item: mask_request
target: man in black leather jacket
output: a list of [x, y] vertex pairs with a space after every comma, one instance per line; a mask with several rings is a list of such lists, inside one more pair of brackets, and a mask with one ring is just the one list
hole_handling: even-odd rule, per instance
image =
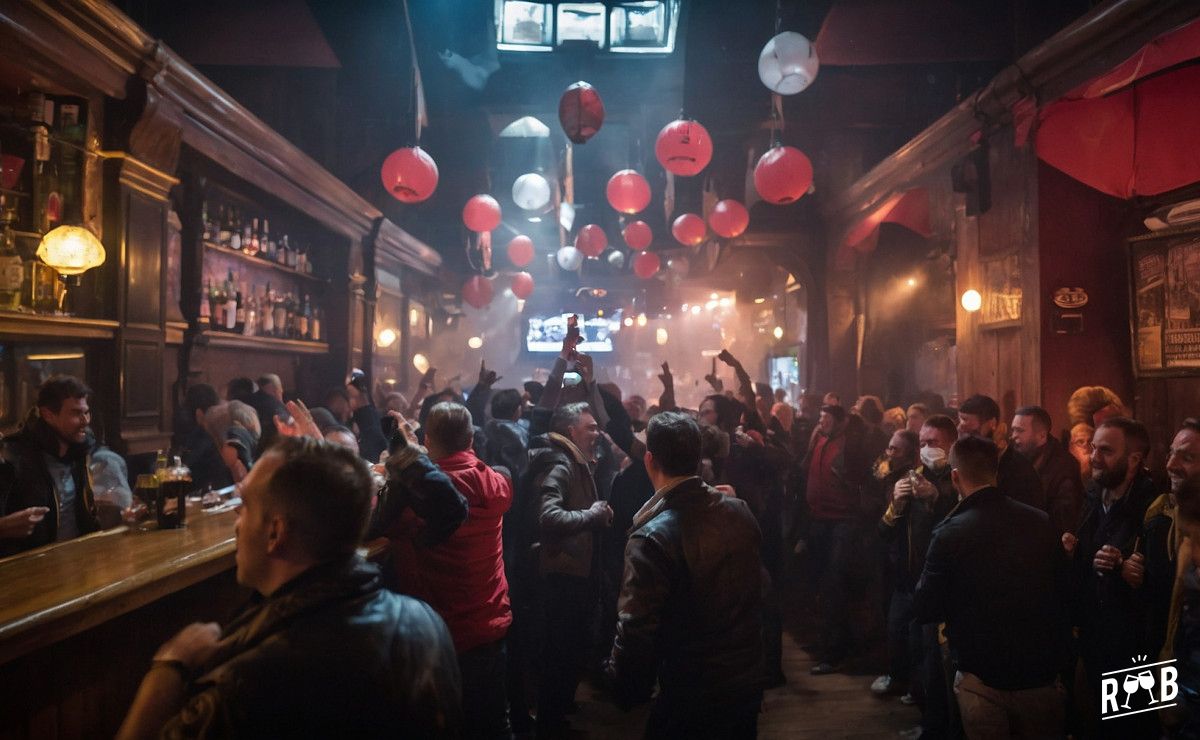
[[46, 381], [39, 389], [37, 404], [18, 433], [5, 440], [0, 455], [0, 557], [58, 541], [68, 540], [101, 529], [87, 468], [90, 456], [98, 447], [89, 429], [90, 415], [88, 404], [90, 389], [75, 377], [57, 376]]
[[648, 699], [657, 679], [661, 689], [647, 725], [646, 737], [684, 737], [755, 738], [763, 689], [761, 622], [763, 575], [758, 524], [746, 503], [705, 485], [696, 474], [700, 463], [700, 430], [695, 421], [683, 413], [664, 412], [649, 420], [645, 466], [657, 492], [635, 517], [626, 552], [626, 568], [619, 605], [617, 633], [605, 670], [622, 704]]
[[256, 590], [261, 598], [222, 630], [217, 624], [191, 624], [159, 649], [118, 737], [457, 737], [460, 721], [460, 680], [454, 648], [445, 623], [426, 603], [384, 590], [378, 570], [355, 554], [368, 518], [372, 486], [368, 468], [351, 451], [314, 439], [283, 438], [258, 462], [244, 482], [237, 526], [237, 575], [239, 582]]

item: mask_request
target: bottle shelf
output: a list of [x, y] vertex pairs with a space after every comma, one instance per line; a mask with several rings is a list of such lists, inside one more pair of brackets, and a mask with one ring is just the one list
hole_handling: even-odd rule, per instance
[[322, 285], [328, 284], [328, 280], [281, 265], [261, 259], [255, 256], [248, 255], [240, 251], [231, 249], [209, 241], [203, 242], [205, 248], [219, 254], [226, 255], [258, 267], [274, 271], [300, 280]]
[[78, 318], [73, 316], [40, 314], [0, 310], [0, 336], [4, 336], [76, 339], [113, 339], [118, 325], [117, 321]]
[[329, 347], [328, 343], [260, 336], [248, 336], [234, 333], [207, 330], [201, 333], [198, 337], [200, 341], [212, 347], [251, 350], [295, 354], [328, 354]]

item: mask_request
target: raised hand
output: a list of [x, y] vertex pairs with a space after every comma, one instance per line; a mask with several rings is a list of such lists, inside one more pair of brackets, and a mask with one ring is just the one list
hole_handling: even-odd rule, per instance
[[498, 380], [502, 379], [502, 376], [498, 376], [494, 370], [490, 370], [486, 368], [485, 360], [481, 360], [478, 382], [478, 385], [489, 387], [493, 386]]
[[673, 376], [669, 367], [669, 362], [665, 362], [661, 364], [662, 372], [657, 375], [664, 387], [673, 387]]
[[306, 436], [318, 439], [324, 438], [320, 429], [316, 424], [311, 413], [303, 402], [299, 399], [285, 403], [290, 417], [286, 420], [277, 415], [274, 418], [276, 428], [281, 436], [301, 437]]
[[739, 361], [726, 349], [722, 349], [718, 356], [719, 360], [732, 368], [738, 368], [741, 366]]
[[429, 367], [425, 373], [422, 376], [419, 382], [419, 387], [425, 391], [431, 391], [434, 387], [436, 371], [435, 367]]

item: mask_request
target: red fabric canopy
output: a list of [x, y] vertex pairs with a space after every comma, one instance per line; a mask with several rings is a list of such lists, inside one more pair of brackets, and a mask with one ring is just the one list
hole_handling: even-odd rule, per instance
[[1200, 57], [1200, 20], [1156, 39], [1113, 70], [1081, 86], [1041, 110], [1036, 146], [1039, 159], [1099, 191], [1121, 198], [1162, 193], [1200, 181], [1200, 150], [1195, 145], [1196, 132], [1200, 130], [1200, 65], [1171, 68]]
[[836, 262], [839, 268], [850, 266], [853, 262], [854, 251], [866, 254], [872, 252], [877, 245], [880, 226], [885, 223], [893, 223], [904, 227], [924, 237], [928, 237], [933, 233], [930, 224], [929, 199], [928, 192], [925, 188], [915, 188], [892, 196], [886, 202], [856, 224], [847, 233], [838, 251]]

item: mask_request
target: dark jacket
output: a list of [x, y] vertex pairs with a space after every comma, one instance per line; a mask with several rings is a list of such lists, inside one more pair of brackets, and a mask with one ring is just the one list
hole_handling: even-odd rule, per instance
[[1046, 503], [1045, 509], [1050, 518], [1051, 527], [1058, 533], [1073, 532], [1078, 524], [1083, 502], [1083, 487], [1079, 472], [1079, 464], [1059, 440], [1050, 435], [1045, 444], [1034, 453], [1031, 461], [1040, 478]]
[[253, 450], [255, 458], [260, 457], [262, 453], [273, 444], [278, 437], [278, 433], [274, 420], [277, 415], [282, 421], [288, 418], [289, 414], [284, 404], [271, 394], [259, 388], [249, 397], [248, 402], [258, 417], [261, 429], [257, 450]]
[[1029, 459], [1017, 452], [1014, 446], [1009, 445], [1000, 456], [997, 475], [997, 487], [1006, 495], [1015, 500], [1045, 512], [1047, 508], [1046, 497], [1042, 489], [1042, 481]]
[[1175, 633], [1177, 625], [1171, 623], [1178, 620], [1178, 609], [1174, 608], [1179, 597], [1175, 593], [1178, 554], [1182, 535], [1177, 529], [1174, 518], [1176, 509], [1169, 494], [1162, 494], [1152, 502], [1145, 513], [1140, 550], [1144, 556], [1144, 580], [1141, 590], [1141, 597], [1144, 607], [1147, 641], [1147, 645], [1155, 651], [1152, 655], [1163, 654], [1159, 659], [1169, 658], [1172, 646], [1167, 644], [1168, 636]]
[[527, 426], [521, 422], [493, 419], [487, 422], [484, 431], [485, 440], [483, 460], [489, 465], [504, 467], [509, 471], [511, 479], [515, 482], [519, 480], [525, 469], [528, 462], [529, 435]]
[[[537, 525], [539, 548], [539, 571], [542, 576], [553, 573], [585, 578], [592, 577], [596, 565], [597, 538], [594, 532], [601, 527], [601, 518], [590, 513], [589, 508], [598, 498], [592, 471], [582, 452], [562, 436], [551, 433], [548, 437], [550, 447], [530, 452], [530, 466], [547, 470], [536, 483], [538, 494]], [[539, 460], [543, 456], [549, 456], [551, 460]]]
[[181, 459], [191, 472], [194, 489], [202, 491], [208, 488], [221, 489], [233, 484], [231, 473], [220, 455], [216, 442], [204, 427], [193, 424], [183, 435], [181, 443]]
[[366, 404], [353, 412], [353, 422], [357, 426], [360, 456], [365, 460], [371, 463], [378, 462], [382, 452], [388, 448], [388, 440], [384, 437], [382, 423], [378, 409], [373, 404]]
[[1126, 559], [1130, 556], [1141, 535], [1146, 510], [1155, 497], [1155, 485], [1146, 471], [1140, 471], [1131, 483], [1128, 491], [1105, 512], [1102, 506], [1102, 490], [1093, 484], [1087, 492], [1080, 526], [1076, 534], [1078, 541], [1072, 561], [1072, 584], [1076, 623], [1080, 629], [1080, 651], [1093, 680], [1099, 681], [1099, 673], [1127, 665], [1133, 655], [1153, 655], [1157, 650], [1145, 642], [1143, 597], [1126, 583], [1116, 571], [1098, 575], [1093, 566], [1093, 557], [1105, 544], [1117, 547]]
[[948, 641], [959, 670], [972, 673], [990, 687], [1001, 690], [1020, 690], [1052, 684], [1066, 654], [1068, 627], [1062, 596], [1066, 585], [1066, 562], [1058, 538], [1051, 529], [1045, 513], [1011, 500], [993, 486], [967, 496], [935, 529], [914, 599], [914, 613], [918, 623], [945, 622]]
[[[34, 506], [45, 507], [51, 509], [28, 537], [0, 540], [0, 555], [8, 555], [57, 541], [60, 516], [59, 500], [45, 458], [46, 454], [58, 458], [59, 436], [37, 416], [35, 410], [17, 433], [3, 440], [3, 449], [0, 455], [0, 517]], [[80, 535], [100, 529], [95, 502], [86, 471], [89, 457], [98, 447], [90, 431], [83, 443], [69, 445], [65, 455], [58, 459], [70, 466], [75, 486], [74, 516]]]
[[895, 591], [912, 594], [923, 571], [927, 551], [934, 529], [957, 504], [957, 495], [951, 482], [949, 465], [934, 471], [918, 465], [917, 472], [931, 482], [938, 490], [938, 496], [931, 502], [911, 500], [902, 512], [897, 513], [890, 499], [892, 492], [888, 491], [889, 500], [887, 508], [879, 523], [878, 531], [887, 548]]
[[379, 495], [368, 532], [371, 537], [383, 536], [402, 519], [415, 515], [415, 521], [411, 522], [408, 531], [409, 539], [427, 547], [432, 547], [443, 543], [466, 521], [468, 514], [468, 503], [465, 497], [457, 490], [448, 476], [429, 459], [422, 449], [408, 444], [390, 455], [387, 462], [388, 481]]
[[461, 720], [460, 679], [456, 655], [445, 623], [425, 603], [384, 590], [376, 567], [353, 558], [312, 568], [244, 612], [227, 627], [216, 654], [203, 668], [183, 709], [164, 726], [163, 737], [456, 737]]
[[1182, 723], [1174, 737], [1183, 738], [1200, 738], [1200, 570], [1193, 566], [1184, 571], [1181, 581], [1181, 605], [1178, 630], [1175, 637], [1173, 655], [1167, 657], [1177, 658], [1179, 670], [1179, 699], [1185, 710]]
[[648, 699], [657, 677], [660, 688], [658, 710], [673, 714], [728, 705], [737, 705], [762, 694], [761, 606], [763, 569], [759, 554], [760, 536], [756, 521], [744, 501], [721, 494], [693, 477], [651, 500], [637, 516], [626, 550], [626, 568], [620, 599], [617, 633], [605, 671], [625, 702]]

